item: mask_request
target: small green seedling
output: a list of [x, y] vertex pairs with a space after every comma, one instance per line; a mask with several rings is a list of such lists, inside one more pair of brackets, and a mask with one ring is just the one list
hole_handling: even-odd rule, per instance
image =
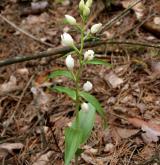
[[[75, 157], [75, 164], [78, 165], [78, 157], [83, 151], [81, 148], [82, 145], [85, 144], [90, 135], [94, 125], [96, 111], [104, 120], [105, 114], [103, 108], [99, 102], [94, 96], [89, 93], [93, 87], [92, 83], [89, 81], [85, 82], [81, 88], [80, 81], [81, 77], [84, 67], [89, 64], [110, 66], [107, 62], [95, 58], [95, 54], [93, 50], [88, 50], [84, 52], [84, 43], [89, 37], [93, 36], [100, 31], [102, 27], [102, 23], [95, 24], [92, 26], [89, 32], [86, 32], [85, 26], [87, 22], [90, 13], [90, 9], [92, 4], [92, 0], [88, 0], [85, 3], [84, 0], [80, 0], [79, 7], [80, 15], [82, 19], [82, 23], [78, 24], [75, 18], [69, 15], [65, 15], [66, 22], [74, 27], [79, 30], [81, 34], [80, 43], [80, 48], [77, 48], [75, 42], [70, 34], [66, 33], [61, 35], [61, 42], [63, 46], [68, 46], [74, 49], [73, 50], [72, 53], [68, 54], [65, 60], [65, 63], [67, 67], [67, 70], [57, 70], [53, 72], [49, 75], [49, 78], [54, 78], [58, 76], [64, 76], [74, 82], [75, 86], [73, 89], [68, 87], [56, 86], [54, 88], [55, 91], [66, 94], [74, 101], [76, 109], [75, 114], [75, 118], [70, 127], [65, 129], [65, 165], [69, 165], [71, 160]], [[72, 56], [77, 56], [77, 63], [79, 63], [79, 66], [76, 70], [75, 65], [75, 60]]]

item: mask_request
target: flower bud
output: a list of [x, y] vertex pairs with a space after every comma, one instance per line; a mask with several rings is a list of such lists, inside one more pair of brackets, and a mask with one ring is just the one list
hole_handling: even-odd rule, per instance
[[91, 90], [93, 86], [91, 82], [90, 81], [86, 81], [88, 82], [84, 83], [83, 88], [83, 90], [87, 92]]
[[102, 24], [100, 23], [96, 24], [94, 24], [91, 28], [91, 33], [94, 34], [100, 31], [100, 30], [102, 26]]
[[81, 0], [79, 4], [79, 8], [82, 13], [85, 5], [84, 0]]
[[87, 0], [86, 5], [89, 9], [92, 5], [93, 0]]
[[89, 50], [85, 52], [84, 55], [84, 60], [92, 60], [94, 57], [94, 51], [93, 50]]
[[63, 46], [73, 46], [74, 45], [74, 41], [71, 35], [65, 32], [65, 34], [64, 32], [62, 36], [61, 34], [61, 42]]
[[84, 5], [83, 12], [83, 16], [88, 17], [90, 13], [90, 10], [88, 6]]
[[71, 70], [74, 68], [74, 60], [71, 55], [68, 55], [66, 58], [65, 62], [68, 69]]
[[87, 102], [86, 104], [85, 102], [81, 104], [81, 110], [85, 112], [87, 112], [89, 110], [89, 106]]
[[65, 17], [67, 21], [70, 25], [76, 25], [76, 19], [73, 17], [69, 15], [65, 15]]

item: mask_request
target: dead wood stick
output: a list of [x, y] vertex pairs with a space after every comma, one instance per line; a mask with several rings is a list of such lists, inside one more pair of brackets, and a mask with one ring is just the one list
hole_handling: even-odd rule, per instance
[[[73, 51], [73, 49], [69, 47], [57, 47], [59, 48], [54, 48], [47, 51], [37, 53], [30, 55], [26, 55], [28, 56], [23, 55], [11, 58], [5, 59], [0, 61], [0, 67], [8, 65], [22, 62], [27, 61], [33, 60], [35, 59], [39, 59], [45, 57], [49, 57], [55, 55], [53, 58], [53, 60], [58, 58], [64, 56], [64, 54], [69, 52], [72, 51]], [[100, 45], [104, 45], [108, 44], [112, 45], [129, 45], [136, 46], [149, 47], [157, 49], [160, 49], [160, 45], [156, 44], [152, 44], [140, 42], [126, 41], [113, 41], [106, 40], [102, 41], [98, 41], [86, 42], [84, 46], [84, 48], [88, 48], [95, 47]], [[79, 48], [80, 47], [79, 43], [78, 45], [75, 45]]]

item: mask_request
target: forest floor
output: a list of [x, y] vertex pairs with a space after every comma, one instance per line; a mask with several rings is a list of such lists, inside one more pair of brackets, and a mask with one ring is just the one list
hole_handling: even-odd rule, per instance
[[[95, 23], [101, 22], [104, 25], [114, 18], [121, 14], [120, 19], [116, 19], [113, 23], [106, 26], [102, 33], [102, 40], [115, 41], [115, 43], [103, 45], [99, 45], [93, 48], [97, 57], [111, 63], [111, 67], [91, 65], [84, 69], [82, 83], [89, 79], [92, 82], [94, 87], [92, 93], [100, 102], [104, 108], [108, 125], [106, 129], [103, 128], [101, 119], [97, 114], [94, 128], [92, 134], [84, 148], [84, 152], [79, 159], [79, 164], [90, 165], [160, 165], [160, 61], [160, 1], [154, 0], [141, 2], [123, 15], [121, 13], [133, 2], [130, 0], [121, 1], [121, 0], [114, 1], [110, 4], [106, 4], [103, 1], [95, 0], [92, 7], [92, 11], [86, 28], [90, 28]], [[62, 165], [64, 156], [64, 128], [73, 120], [74, 105], [71, 99], [64, 95], [49, 90], [48, 86], [61, 85], [69, 86], [73, 84], [64, 77], [48, 80], [45, 78], [53, 71], [59, 69], [65, 69], [64, 58], [55, 58], [55, 55], [49, 57], [17, 63], [12, 65], [0, 66], [0, 165]], [[64, 15], [67, 14], [74, 16], [80, 22], [80, 17], [78, 14], [78, 0], [50, 1], [45, 0], [39, 4], [35, 2], [33, 3], [29, 0], [0, 0], [0, 65], [2, 60], [20, 56], [35, 55], [35, 53], [47, 51], [61, 46], [60, 36], [64, 31], [68, 31], [77, 42], [80, 36], [69, 26], [63, 23]], [[126, 42], [128, 41], [133, 42], [129, 44], [120, 44], [117, 42]], [[22, 32], [22, 30], [26, 31], [27, 35]], [[148, 45], [142, 45], [138, 43], [144, 43]]]

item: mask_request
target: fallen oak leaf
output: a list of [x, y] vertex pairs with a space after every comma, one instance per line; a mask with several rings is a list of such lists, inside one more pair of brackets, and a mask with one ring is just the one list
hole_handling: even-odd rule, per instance
[[117, 127], [115, 127], [116, 130], [119, 136], [123, 139], [127, 139], [134, 135], [138, 133], [140, 131], [137, 129], [129, 129]]
[[142, 135], [145, 135], [145, 140], [147, 140], [149, 142], [157, 142], [159, 140], [160, 134], [160, 125], [154, 123], [150, 121], [148, 122], [141, 119], [135, 118], [128, 118], [128, 122], [134, 126], [138, 128], [141, 128], [142, 130], [142, 131], [146, 132]]

